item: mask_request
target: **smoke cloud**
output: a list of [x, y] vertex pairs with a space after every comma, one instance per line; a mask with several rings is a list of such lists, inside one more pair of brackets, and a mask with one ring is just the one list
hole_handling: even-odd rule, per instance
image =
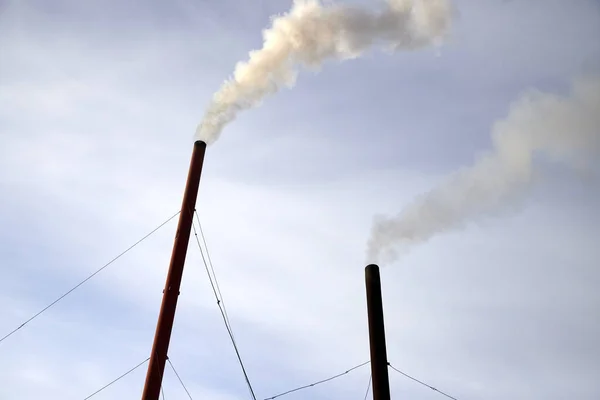
[[298, 66], [316, 70], [327, 59], [347, 60], [360, 57], [363, 52], [374, 45], [380, 45], [390, 51], [411, 50], [439, 43], [449, 29], [451, 12], [448, 0], [386, 0], [383, 9], [378, 12], [342, 5], [322, 5], [319, 0], [296, 0], [288, 13], [273, 19], [271, 28], [263, 31], [264, 42], [262, 49], [250, 52], [248, 61], [237, 64], [233, 77], [226, 81], [214, 96], [196, 133], [196, 139], [203, 140], [209, 144], [217, 140], [225, 125], [234, 120], [240, 111], [259, 105], [266, 96], [275, 93], [282, 87], [291, 87], [295, 84]]
[[600, 77], [586, 77], [575, 80], [568, 95], [562, 96], [532, 90], [526, 93], [511, 106], [507, 117], [494, 125], [491, 133], [493, 144], [492, 150], [478, 158], [471, 167], [460, 170], [449, 177], [444, 183], [419, 197], [394, 217], [379, 217], [373, 225], [367, 253], [368, 262], [392, 262], [412, 245], [426, 241], [437, 234], [459, 228], [475, 217], [492, 214], [512, 203], [515, 198], [527, 193], [534, 183], [534, 177], [543, 172], [540, 168], [535, 168], [539, 161], [552, 162], [577, 170], [592, 171], [596, 168], [600, 153]]

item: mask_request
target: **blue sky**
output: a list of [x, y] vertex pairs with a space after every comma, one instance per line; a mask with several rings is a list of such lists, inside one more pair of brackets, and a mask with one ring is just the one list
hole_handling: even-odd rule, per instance
[[[600, 4], [596, 1], [457, 0], [451, 38], [441, 49], [389, 55], [374, 51], [357, 61], [327, 63], [320, 73], [302, 72], [297, 87], [266, 100], [262, 107], [243, 113], [208, 150], [197, 206], [237, 339], [257, 394], [261, 398], [341, 372], [368, 359], [363, 267], [366, 241], [374, 214], [393, 213], [489, 148], [492, 123], [506, 116], [510, 103], [529, 87], [563, 94], [578, 74], [600, 74]], [[2, 278], [0, 336], [8, 332], [172, 215], [179, 209], [195, 129], [213, 93], [251, 49], [258, 48], [271, 15], [288, 10], [292, 1], [128, 1], [5, 1], [0, 3], [0, 271]], [[600, 180], [557, 169], [512, 212], [470, 223], [462, 230], [437, 236], [382, 271], [389, 359], [395, 366], [462, 399], [598, 399], [600, 361], [599, 228]], [[0, 399], [82, 399], [149, 355], [175, 228], [175, 220], [130, 253], [0, 345]], [[194, 398], [237, 399], [249, 397], [206, 278], [197, 247], [191, 242], [169, 355]], [[363, 368], [330, 383], [286, 398], [341, 399], [364, 396], [370, 370]], [[94, 398], [107, 400], [139, 397], [146, 369], [142, 368]], [[441, 397], [391, 371], [392, 396], [425, 400]], [[167, 399], [187, 398], [174, 375], [167, 371], [164, 390]], [[377, 1], [360, 1], [366, 7], [378, 7]]]

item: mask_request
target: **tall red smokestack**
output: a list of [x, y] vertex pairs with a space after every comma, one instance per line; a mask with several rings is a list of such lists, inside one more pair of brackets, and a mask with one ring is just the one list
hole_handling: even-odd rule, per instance
[[160, 391], [175, 314], [178, 297], [191, 230], [199, 185], [206, 148], [206, 143], [202, 141], [195, 141], [193, 150], [177, 229], [169, 268], [163, 295], [162, 302], [146, 377], [142, 400], [159, 400]]

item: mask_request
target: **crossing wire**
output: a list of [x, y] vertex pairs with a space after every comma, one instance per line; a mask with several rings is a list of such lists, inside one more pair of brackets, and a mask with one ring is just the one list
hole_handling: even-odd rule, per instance
[[207, 260], [215, 283], [213, 290], [216, 288], [216, 293], [218, 293], [218, 297], [223, 307], [224, 314], [228, 324], [231, 330], [231, 325], [227, 311], [225, 303], [214, 269], [207, 243], [205, 238], [204, 231], [201, 224], [198, 212], [195, 209], [195, 214], [198, 225], [201, 238], [204, 245], [204, 249], [206, 250], [206, 262]]
[[173, 371], [184, 389], [188, 396], [190, 400], [193, 400], [191, 395], [186, 386], [182, 380], [180, 376], [173, 365], [169, 357], [167, 360]]
[[192, 226], [198, 247], [202, 256], [203, 263], [216, 299], [218, 307], [224, 322], [227, 331], [235, 351], [236, 355], [244, 376], [248, 388], [252, 398], [256, 400], [256, 396], [240, 354], [239, 350], [230, 325], [222, 304], [222, 300], [219, 296], [216, 287], [216, 277], [211, 276], [210, 270], [199, 239], [195, 225], [193, 222]]
[[372, 375], [370, 375], [367, 388], [364, 398], [364, 400], [367, 400], [368, 395], [371, 387], [372, 379]]
[[403, 372], [396, 368], [390, 363], [388, 361], [388, 366], [398, 373], [434, 391], [446, 397], [454, 400], [458, 400], [458, 399], [428, 384], [409, 375]]
[[118, 255], [105, 264], [82, 281], [56, 299], [10, 332], [0, 339], [0, 343], [1, 343], [39, 316], [84, 284], [99, 273], [115, 262], [134, 248], [157, 231], [169, 222], [179, 214], [179, 211], [136, 242]]
[[263, 400], [271, 400], [305, 389], [319, 385], [328, 382], [345, 375], [352, 371], [361, 367], [369, 363], [371, 361], [366, 361], [347, 370], [346, 371], [328, 378], [306, 385], [293, 389], [287, 391], [273, 396]]
[[82, 400], [87, 400], [91, 398], [96, 395], [120, 380], [131, 373], [144, 364], [150, 360], [149, 356], [148, 358], [138, 364], [120, 376], [104, 386], [93, 393], [84, 399]]

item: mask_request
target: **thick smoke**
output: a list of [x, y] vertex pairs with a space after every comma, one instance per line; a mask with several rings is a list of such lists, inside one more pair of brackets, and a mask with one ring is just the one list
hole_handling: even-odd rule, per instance
[[600, 77], [588, 77], [575, 80], [568, 97], [534, 91], [525, 94], [511, 106], [507, 118], [496, 123], [492, 131], [493, 149], [479, 158], [471, 167], [458, 171], [447, 179], [443, 184], [418, 198], [396, 216], [379, 218], [374, 224], [368, 246], [368, 262], [391, 262], [411, 245], [428, 240], [434, 235], [460, 227], [475, 217], [494, 213], [531, 188], [535, 176], [543, 171], [535, 167], [537, 161], [553, 162], [578, 170], [590, 171], [596, 168], [600, 153]]
[[392, 51], [415, 49], [434, 44], [441, 40], [447, 32], [450, 22], [450, 9], [448, 0], [387, 0], [382, 11], [377, 12], [341, 5], [322, 5], [319, 0], [296, 0], [290, 12], [274, 19], [271, 28], [263, 32], [264, 42], [261, 50], [249, 52], [249, 61], [237, 64], [233, 77], [225, 82], [215, 95], [196, 133], [196, 138], [211, 143], [217, 140], [224, 126], [236, 118], [240, 111], [259, 105], [265, 96], [276, 93], [283, 86], [292, 87], [296, 80], [297, 66], [316, 69], [327, 59], [343, 60], [356, 58], [373, 45], [380, 44]]

